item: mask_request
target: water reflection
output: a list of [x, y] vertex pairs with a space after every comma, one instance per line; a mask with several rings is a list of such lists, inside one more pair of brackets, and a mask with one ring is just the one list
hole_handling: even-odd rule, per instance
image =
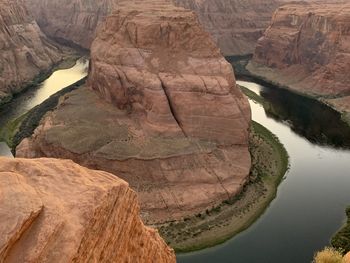
[[[59, 70], [55, 71], [52, 75], [36, 87], [29, 90], [21, 94], [16, 97], [8, 104], [0, 108], [0, 132], [5, 127], [8, 122], [17, 118], [25, 113], [34, 107], [40, 104], [52, 95], [64, 88], [76, 82], [81, 79], [87, 75], [88, 65], [89, 62], [87, 58], [80, 58], [72, 68]], [[6, 155], [8, 149], [7, 145], [2, 143], [0, 146], [0, 155]]]
[[[197, 252], [177, 255], [178, 263], [210, 263], [214, 262], [227, 263], [302, 263], [311, 262], [314, 253], [329, 244], [329, 239], [343, 223], [345, 218], [345, 209], [350, 203], [350, 151], [343, 149], [317, 144], [311, 140], [307, 140], [303, 135], [314, 136], [318, 130], [327, 132], [328, 136], [333, 133], [331, 128], [324, 127], [326, 122], [320, 117], [309, 115], [305, 112], [315, 106], [309, 105], [304, 102], [300, 104], [296, 101], [290, 102], [284, 98], [282, 103], [275, 101], [279, 98], [275, 95], [264, 95], [271, 99], [272, 108], [283, 116], [283, 118], [277, 117], [267, 111], [259, 104], [250, 101], [253, 119], [263, 125], [276, 134], [287, 150], [290, 157], [291, 166], [284, 180], [279, 187], [277, 196], [263, 215], [250, 227], [245, 231], [223, 244]], [[238, 83], [257, 93], [265, 88], [250, 82]], [[318, 112], [327, 119], [330, 115], [321, 108]], [[315, 127], [308, 129], [306, 123], [308, 118]], [[329, 120], [329, 125], [340, 126], [336, 121]], [[309, 132], [301, 132], [304, 126]], [[304, 120], [296, 120], [298, 115]], [[316, 121], [324, 122], [319, 125]], [[319, 136], [315, 136], [318, 141]]]
[[288, 91], [267, 86], [257, 85], [252, 85], [251, 82], [239, 81], [238, 83], [243, 86], [247, 85], [251, 89], [264, 98], [267, 103], [264, 106], [267, 116], [279, 121], [286, 121], [295, 132], [306, 138], [313, 143], [321, 145], [331, 145], [337, 147], [350, 147], [350, 128], [341, 118], [341, 114], [325, 105], [313, 99], [298, 95]]

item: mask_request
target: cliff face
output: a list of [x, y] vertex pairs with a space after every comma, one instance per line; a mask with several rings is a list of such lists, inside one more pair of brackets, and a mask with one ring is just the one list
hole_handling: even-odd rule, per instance
[[105, 0], [101, 1], [81, 0], [25, 0], [28, 8], [34, 16], [42, 30], [49, 36], [58, 41], [62, 41], [63, 43], [79, 45], [84, 48], [89, 49], [94, 38], [96, 29], [99, 23], [111, 12], [118, 0]]
[[42, 33], [34, 20], [28, 13], [22, 0], [17, 0], [13, 1], [7, 0], [0, 0], [0, 104], [5, 101], [10, 99], [13, 93], [18, 92], [35, 77], [43, 71], [47, 71], [53, 64], [61, 59], [60, 53], [57, 47], [53, 46]]
[[[348, 73], [350, 69], [350, 3], [307, 3], [290, 4], [279, 8], [273, 16], [271, 25], [266, 31], [263, 37], [259, 40], [254, 57], [254, 62], [247, 68], [252, 72], [301, 92], [316, 96], [322, 96], [326, 98], [343, 97], [350, 95], [350, 76]], [[346, 100], [344, 97], [341, 101]]]
[[270, 22], [272, 14], [281, 3], [283, 1], [277, 0], [247, 0], [245, 1], [237, 0], [174, 0], [175, 3], [180, 6], [191, 9], [197, 13], [200, 21], [206, 30], [213, 36], [224, 55], [236, 55], [253, 54], [257, 40], [261, 37], [264, 31], [268, 26]]
[[134, 262], [176, 262], [174, 252], [168, 247], [155, 230], [145, 227], [140, 219], [136, 194], [129, 188], [127, 183], [112, 175], [105, 172], [89, 170], [67, 160], [45, 159], [12, 159], [0, 158], [0, 201], [1, 205], [0, 214], [0, 262], [7, 262]]
[[94, 91], [84, 88], [63, 97], [56, 111], [47, 115], [31, 138], [24, 140], [17, 149], [17, 156], [58, 156], [72, 159], [81, 164], [115, 173], [130, 183], [131, 187], [137, 191], [140, 197], [143, 218], [149, 223], [177, 219], [202, 211], [219, 203], [240, 191], [247, 179], [250, 168], [250, 157], [248, 149], [248, 130], [250, 122], [250, 111], [248, 102], [236, 86], [233, 72], [230, 64], [226, 62], [210, 37], [200, 26], [195, 16], [191, 11], [175, 7], [169, 1], [131, 1], [119, 6], [115, 13], [108, 17], [98, 33], [91, 50], [91, 66], [88, 84]]
[[[203, 0], [199, 1], [191, 0], [172, 0], [177, 5], [195, 11], [199, 17], [200, 21], [205, 28], [213, 37], [222, 51], [223, 55], [237, 55], [250, 54], [254, 52], [255, 44], [269, 24], [273, 12], [281, 4], [282, 0], [250, 0], [246, 1], [234, 0]], [[57, 39], [63, 39], [79, 45], [85, 48], [89, 49], [94, 38], [97, 25], [123, 0], [105, 0], [101, 1], [79, 0], [67, 1], [69, 0], [26, 0], [27, 5], [36, 18], [40, 26], [46, 34]]]

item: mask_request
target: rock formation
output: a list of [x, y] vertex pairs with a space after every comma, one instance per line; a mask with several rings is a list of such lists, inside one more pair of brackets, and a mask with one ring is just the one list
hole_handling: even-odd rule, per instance
[[27, 7], [33, 14], [42, 30], [49, 36], [57, 41], [69, 44], [77, 45], [86, 49], [89, 49], [94, 38], [96, 29], [99, 23], [111, 12], [115, 5], [120, 0], [104, 0], [100, 1], [80, 0], [26, 0]]
[[60, 51], [43, 35], [35, 21], [29, 14], [25, 7], [24, 0], [0, 0], [0, 104], [11, 99], [11, 95], [18, 92], [31, 82], [30, 81], [42, 72], [50, 69], [53, 64], [61, 59]]
[[144, 226], [139, 216], [139, 208], [136, 194], [129, 188], [127, 183], [113, 175], [100, 171], [95, 171], [84, 168], [68, 160], [44, 159], [9, 159], [0, 157], [0, 262], [8, 263], [29, 262], [80, 262], [175, 262], [174, 252], [168, 247], [155, 230]]
[[246, 0], [244, 1], [238, 0], [173, 0], [176, 4], [195, 11], [199, 17], [200, 21], [205, 28], [215, 39], [223, 54], [227, 56], [232, 55], [239, 55], [252, 54], [254, 51], [256, 43], [270, 23], [271, 17], [276, 8], [281, 5], [283, 1], [279, 0]]
[[350, 4], [345, 2], [319, 3], [303, 3], [288, 4], [279, 8], [273, 16], [271, 25], [259, 41], [256, 49], [253, 62], [247, 67], [251, 72], [264, 78], [303, 93], [329, 100], [338, 110], [350, 111], [350, 77], [348, 73], [350, 69]]
[[98, 33], [91, 50], [91, 65], [88, 86], [65, 96], [56, 110], [45, 117], [31, 138], [25, 139], [17, 149], [17, 155], [26, 157], [55, 156], [73, 159], [80, 164], [114, 173], [129, 182], [132, 188], [139, 193], [143, 218], [149, 223], [177, 219], [203, 211], [240, 192], [248, 177], [250, 166], [250, 157], [248, 149], [248, 130], [250, 123], [250, 108], [247, 100], [236, 86], [231, 65], [225, 61], [209, 35], [200, 26], [193, 12], [174, 6], [169, 1], [151, 0], [149, 1], [129, 1], [119, 6], [115, 13], [108, 17]]
[[[237, 55], [250, 54], [254, 52], [255, 44], [269, 24], [273, 11], [280, 5], [283, 0], [248, 0], [244, 1], [236, 0], [172, 0], [175, 4], [195, 11], [199, 17], [200, 21], [207, 31], [211, 33], [224, 55]], [[104, 20], [105, 16], [111, 13], [116, 6], [121, 2], [126, 0], [107, 0], [99, 1], [77, 0], [70, 1], [66, 0], [26, 0], [27, 5], [33, 13], [44, 32], [54, 38], [74, 43], [83, 47], [89, 49], [95, 34], [96, 28], [100, 22]]]

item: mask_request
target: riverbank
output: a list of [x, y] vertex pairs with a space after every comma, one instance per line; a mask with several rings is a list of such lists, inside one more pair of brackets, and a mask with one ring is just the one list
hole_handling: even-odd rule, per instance
[[39, 105], [33, 108], [19, 117], [9, 122], [0, 134], [0, 140], [5, 141], [10, 148], [13, 154], [15, 155], [15, 150], [18, 144], [25, 138], [31, 136], [43, 117], [47, 112], [52, 110], [58, 105], [60, 97], [80, 87], [85, 84], [87, 77], [85, 77], [80, 80], [62, 89], [49, 97], [49, 98]]
[[346, 210], [347, 220], [344, 226], [332, 237], [331, 241], [331, 245], [335, 248], [339, 250], [344, 254], [345, 254], [350, 251], [350, 205]]
[[251, 127], [250, 140], [250, 150], [252, 158], [252, 168], [249, 181], [240, 194], [231, 199], [224, 201], [221, 205], [214, 207], [192, 217], [186, 218], [180, 222], [172, 222], [156, 226], [161, 235], [176, 252], [186, 252], [203, 249], [209, 247], [222, 243], [247, 228], [256, 221], [269, 205], [271, 201], [275, 198], [277, 192], [277, 188], [288, 168], [288, 155], [285, 149], [276, 136], [260, 124], [253, 122]]
[[[304, 92], [283, 84], [279, 81], [277, 81], [276, 73], [274, 74], [272, 70], [268, 68], [264, 67], [258, 67], [253, 63], [251, 61], [253, 55], [248, 55], [244, 56], [237, 56], [225, 57], [231, 63], [234, 68], [235, 74], [237, 78], [244, 80], [252, 81], [261, 85], [266, 86], [283, 89], [287, 90], [295, 94], [316, 100], [333, 109], [342, 115], [342, 120], [350, 126], [350, 106], [348, 106], [350, 101], [350, 96], [338, 97], [327, 97], [315, 94]], [[265, 74], [259, 74], [258, 68], [265, 72]]]
[[22, 88], [20, 88], [19, 92], [13, 93], [13, 94], [2, 97], [0, 97], [0, 110], [12, 101], [15, 97], [20, 95], [27, 91], [27, 90], [35, 88], [42, 82], [50, 76], [54, 71], [63, 69], [67, 69], [73, 67], [79, 58], [86, 54], [82, 54], [75, 52], [71, 52], [73, 53], [69, 53], [65, 54], [61, 61], [57, 63], [52, 65], [49, 69], [46, 70], [41, 72], [30, 81], [28, 83], [24, 84]]

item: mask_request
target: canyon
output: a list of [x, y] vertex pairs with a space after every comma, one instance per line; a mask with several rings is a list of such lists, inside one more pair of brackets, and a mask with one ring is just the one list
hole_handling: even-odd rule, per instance
[[258, 42], [252, 62], [246, 68], [255, 75], [298, 92], [317, 98], [329, 104], [339, 111], [344, 113], [345, 119], [350, 120], [350, 88], [349, 84], [350, 78], [348, 72], [350, 68], [350, 4], [346, 2], [334, 2], [330, 3], [318, 2], [303, 2], [284, 5], [279, 8], [274, 15], [270, 26]]
[[9, 101], [13, 95], [19, 92], [29, 85], [33, 84], [33, 79], [42, 73], [48, 71], [56, 63], [62, 59], [62, 54], [60, 48], [52, 42], [43, 34], [35, 21], [25, 7], [24, 0], [8, 1], [10, 0], [1, 0], [0, 3], [0, 105]]
[[136, 193], [129, 188], [127, 183], [116, 176], [102, 171], [95, 171], [84, 168], [68, 160], [46, 159], [12, 159], [0, 157], [0, 234], [0, 261], [5, 263], [16, 262], [150, 262], [161, 262], [176, 263], [175, 254], [165, 243], [154, 229], [144, 226], [139, 216], [139, 207]]
[[248, 131], [250, 124], [250, 108], [247, 100], [236, 86], [232, 67], [222, 56], [209, 34], [202, 29], [194, 13], [181, 7], [176, 7], [169, 1], [137, 1], [120, 4], [114, 13], [108, 16], [100, 28], [91, 49], [91, 62], [88, 83], [83, 87], [64, 96], [55, 110], [46, 115], [31, 137], [24, 140], [15, 150], [18, 157], [35, 157], [46, 156], [72, 159], [81, 165], [114, 173], [126, 180], [139, 195], [143, 220], [148, 224], [178, 219], [204, 211], [239, 193], [248, 179], [251, 162], [248, 147]]
[[[174, 4], [195, 11], [205, 29], [210, 33], [225, 56], [240, 55], [250, 54], [254, 52], [255, 44], [269, 24], [272, 15], [275, 9], [284, 2], [281, 0], [251, 0], [247, 1], [233, 0], [206, 0], [202, 1], [190, 0], [173, 0]], [[84, 48], [89, 49], [95, 36], [96, 29], [106, 16], [112, 12], [119, 4], [126, 0], [110, 0], [98, 1], [76, 0], [72, 1], [64, 0], [26, 0], [26, 4], [35, 17], [39, 25], [46, 34], [55, 39], [63, 42], [78, 45]]]
[[223, 55], [228, 56], [239, 56], [253, 53], [255, 48], [256, 43], [270, 23], [272, 15], [276, 8], [285, 2], [281, 0], [245, 0], [247, 1], [233, 0], [173, 0], [176, 4], [192, 10], [196, 12], [202, 25], [212, 36], [220, 48]]
[[76, 47], [80, 47], [85, 49], [89, 49], [94, 38], [96, 29], [101, 22], [114, 8], [119, 1], [115, 0], [92, 1], [86, 0], [53, 0], [26, 0], [26, 5], [36, 19], [37, 22], [45, 34], [57, 41], [62, 43]]

